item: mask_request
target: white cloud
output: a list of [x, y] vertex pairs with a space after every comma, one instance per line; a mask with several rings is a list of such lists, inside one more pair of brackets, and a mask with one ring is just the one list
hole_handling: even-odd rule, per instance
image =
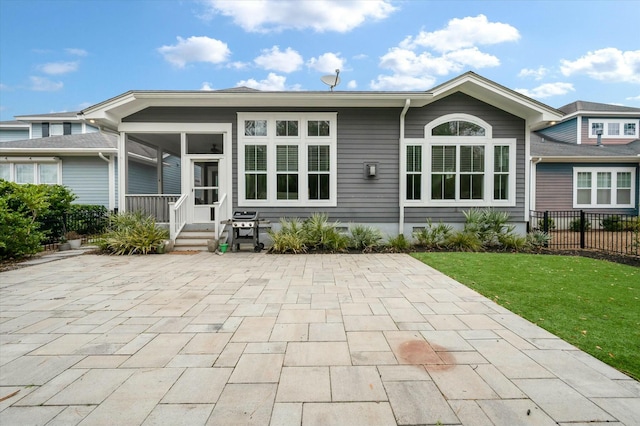
[[235, 86], [244, 86], [260, 90], [269, 91], [300, 90], [300, 86], [296, 85], [289, 87], [286, 86], [286, 77], [278, 75], [274, 73], [269, 73], [266, 79], [258, 81], [254, 79], [243, 80], [238, 82]]
[[284, 51], [280, 51], [279, 46], [274, 46], [270, 49], [263, 49], [261, 55], [253, 60], [256, 64], [264, 69], [278, 71], [288, 73], [298, 70], [303, 63], [303, 57], [297, 52], [289, 47]]
[[237, 70], [243, 70], [249, 68], [250, 64], [250, 63], [247, 62], [235, 61], [228, 64], [227, 67], [230, 68]]
[[163, 55], [165, 60], [180, 68], [184, 68], [187, 63], [196, 62], [205, 62], [218, 64], [226, 61], [231, 52], [226, 43], [219, 40], [210, 38], [205, 36], [194, 36], [184, 39], [178, 36], [178, 44], [167, 46], [162, 46], [156, 50]]
[[62, 89], [64, 85], [62, 82], [56, 82], [44, 77], [34, 76], [29, 77], [31, 83], [30, 90], [37, 91], [56, 91]]
[[9, 86], [5, 84], [1, 83], [0, 84], [0, 89], [1, 91], [10, 90]]
[[53, 75], [67, 74], [68, 73], [77, 71], [79, 64], [76, 60], [71, 62], [53, 62], [40, 65], [38, 68], [40, 71], [46, 74]]
[[368, 55], [363, 53], [362, 53], [354, 56], [353, 57], [354, 60], [363, 60], [368, 58]]
[[575, 91], [573, 84], [569, 83], [559, 82], [554, 83], [549, 83], [543, 84], [531, 90], [525, 89], [516, 89], [514, 90], [526, 96], [539, 99], [562, 95]]
[[350, 80], [347, 84], [347, 88], [353, 90], [357, 88], [357, 81], [355, 80]]
[[535, 79], [536, 80], [540, 80], [546, 76], [548, 74], [549, 70], [543, 66], [541, 66], [537, 68], [539, 69], [531, 69], [525, 68], [523, 69], [519, 72], [518, 77], [524, 78], [528, 78], [530, 77]]
[[339, 57], [340, 53], [327, 52], [323, 54], [316, 58], [312, 58], [307, 61], [307, 66], [312, 69], [320, 72], [329, 73], [335, 73], [337, 69], [343, 69], [345, 64], [345, 60]]
[[596, 80], [600, 80], [635, 83], [640, 83], [640, 50], [632, 51], [622, 51], [616, 48], [606, 48], [590, 52], [574, 61], [566, 60], [561, 60], [561, 71], [563, 75], [568, 76], [579, 74], [585, 74]]
[[500, 66], [499, 57], [480, 51], [478, 45], [489, 45], [519, 40], [520, 36], [517, 29], [507, 24], [489, 21], [483, 14], [478, 16], [450, 20], [444, 29], [432, 32], [421, 31], [417, 36], [407, 37], [397, 46], [390, 49], [380, 59], [379, 66], [392, 72], [391, 76], [378, 76], [376, 80], [371, 82], [371, 88], [378, 90], [388, 89], [395, 90], [424, 90], [430, 88], [436, 80], [437, 76], [445, 76], [452, 73], [458, 73], [466, 69], [475, 69]]
[[640, 95], [637, 96], [624, 98], [627, 100], [636, 101], [640, 101]]
[[83, 102], [78, 105], [79, 108], [77, 109], [81, 110], [85, 109], [93, 105], [93, 103], [87, 102]]
[[399, 91], [410, 90], [426, 90], [432, 87], [436, 79], [430, 76], [415, 77], [407, 75], [379, 75], [376, 80], [372, 80], [370, 83], [370, 87], [374, 90], [395, 90]]
[[265, 0], [203, 0], [207, 8], [205, 19], [217, 14], [231, 17], [237, 25], [249, 32], [258, 32], [281, 31], [287, 29], [303, 30], [309, 28], [319, 32], [332, 31], [345, 33], [361, 25], [368, 20], [381, 20], [386, 18], [396, 9], [389, 0], [355, 0], [351, 1], [337, 0], [295, 1]]
[[205, 91], [210, 91], [214, 90], [210, 82], [203, 82], [201, 87], [200, 90]]
[[486, 16], [481, 14], [475, 17], [455, 18], [449, 21], [447, 25], [444, 29], [431, 32], [422, 31], [415, 37], [407, 37], [400, 45], [401, 47], [411, 49], [418, 47], [426, 47], [441, 52], [452, 51], [479, 45], [491, 45], [506, 42], [517, 41], [520, 37], [518, 30], [514, 27], [508, 24], [497, 22], [489, 22]]
[[68, 48], [64, 50], [71, 55], [83, 57], [88, 55], [88, 53], [86, 50], [77, 48]]

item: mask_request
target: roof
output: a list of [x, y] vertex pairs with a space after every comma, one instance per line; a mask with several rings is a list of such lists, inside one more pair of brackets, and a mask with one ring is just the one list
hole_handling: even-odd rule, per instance
[[562, 142], [553, 140], [539, 134], [533, 133], [531, 139], [531, 157], [554, 158], [591, 158], [593, 159], [614, 157], [619, 159], [623, 157], [640, 162], [640, 139], [626, 144], [615, 144], [598, 146], [591, 144], [578, 144]]
[[101, 126], [116, 130], [123, 118], [149, 107], [273, 107], [279, 108], [296, 107], [321, 107], [325, 108], [356, 107], [362, 108], [381, 107], [404, 108], [410, 101], [410, 107], [423, 107], [455, 92], [462, 92], [526, 120], [535, 128], [539, 128], [551, 121], [559, 121], [562, 117], [562, 112], [491, 81], [472, 72], [468, 72], [428, 91], [270, 91], [263, 91], [242, 87], [210, 91], [129, 91], [85, 109], [79, 113], [79, 117]]
[[627, 116], [640, 117], [640, 108], [630, 107], [608, 104], [584, 101], [575, 101], [558, 109], [566, 114], [562, 121], [581, 115], [585, 115], [605, 117], [614, 117]]
[[23, 121], [15, 120], [11, 120], [7, 121], [0, 121], [0, 127], [9, 128], [29, 128], [29, 123]]
[[45, 137], [47, 138], [42, 138], [19, 140], [0, 143], [0, 154], [17, 153], [51, 153], [55, 154], [70, 153], [112, 152], [117, 152], [117, 139], [115, 135], [97, 132], [90, 133]]
[[78, 111], [72, 111], [70, 112], [59, 112], [55, 113], [35, 114], [23, 115], [19, 116], [15, 116], [16, 119], [23, 121], [31, 121], [35, 119], [40, 119], [44, 118], [53, 119], [65, 119], [63, 118], [72, 119], [77, 119]]

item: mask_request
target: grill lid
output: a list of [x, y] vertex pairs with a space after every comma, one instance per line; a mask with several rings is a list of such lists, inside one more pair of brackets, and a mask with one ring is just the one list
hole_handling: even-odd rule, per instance
[[257, 211], [235, 211], [233, 215], [233, 220], [236, 221], [244, 221], [257, 220], [258, 216], [258, 215]]

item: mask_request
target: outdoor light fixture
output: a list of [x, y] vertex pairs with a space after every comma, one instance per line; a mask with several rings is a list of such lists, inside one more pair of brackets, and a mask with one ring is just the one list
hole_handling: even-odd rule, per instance
[[378, 163], [376, 162], [372, 162], [370, 163], [364, 163], [364, 174], [366, 178], [374, 178], [377, 176], [378, 170]]

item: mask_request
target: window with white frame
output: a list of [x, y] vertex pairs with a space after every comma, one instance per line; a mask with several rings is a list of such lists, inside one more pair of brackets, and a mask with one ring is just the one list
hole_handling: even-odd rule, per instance
[[633, 139], [639, 137], [638, 129], [639, 129], [639, 119], [589, 119], [588, 125], [589, 127], [589, 138], [598, 138], [598, 132], [601, 132], [601, 137], [604, 138]]
[[590, 168], [576, 167], [574, 170], [574, 185], [573, 204], [574, 208], [633, 208], [635, 201], [635, 167], [606, 168], [600, 167]]
[[238, 113], [238, 129], [245, 129], [238, 137], [239, 152], [246, 153], [238, 158], [238, 172], [239, 188], [245, 188], [239, 192], [239, 205], [335, 206], [337, 198], [336, 125], [337, 113]]
[[35, 161], [28, 159], [15, 158], [15, 159], [8, 158], [0, 163], [0, 179], [21, 184], [61, 184], [61, 168], [60, 161], [54, 158], [43, 158], [39, 161]]
[[492, 134], [492, 127], [481, 119], [467, 114], [450, 114], [433, 121], [425, 127], [425, 139], [405, 139], [406, 199], [409, 204], [456, 206], [515, 206], [515, 169], [516, 139], [493, 139]]

